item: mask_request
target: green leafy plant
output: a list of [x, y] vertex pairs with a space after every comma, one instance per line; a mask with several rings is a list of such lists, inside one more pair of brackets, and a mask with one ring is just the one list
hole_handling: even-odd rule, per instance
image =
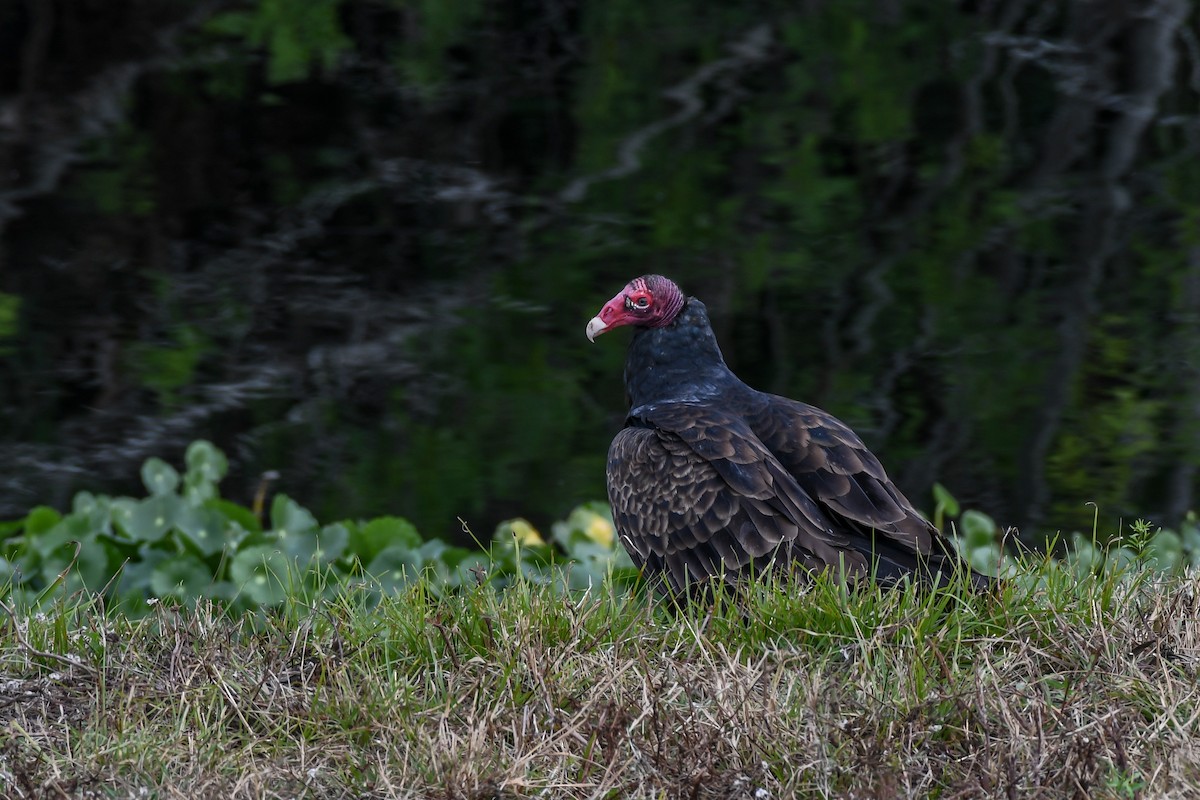
[[161, 458], [149, 458], [142, 467], [141, 478], [147, 494], [144, 498], [116, 497], [80, 492], [66, 515], [46, 506], [35, 507], [23, 519], [0, 526], [0, 592], [22, 607], [39, 606], [49, 598], [80, 590], [104, 594], [110, 602], [136, 614], [156, 599], [191, 605], [203, 600], [216, 601], [232, 611], [274, 607], [286, 600], [327, 595], [347, 581], [363, 581], [377, 593], [395, 592], [419, 583], [441, 595], [488, 582], [502, 588], [518, 580], [557, 585], [566, 590], [586, 590], [612, 578], [633, 582], [637, 574], [622, 549], [616, 546], [610, 512], [603, 504], [586, 504], [555, 526], [549, 544], [523, 519], [501, 524], [490, 542], [474, 550], [422, 538], [408, 519], [389, 516], [366, 521], [345, 520], [324, 525], [308, 510], [285, 494], [274, 495], [265, 521], [252, 510], [221, 498], [217, 486], [229, 469], [225, 455], [208, 441], [197, 441], [187, 448], [183, 474]]
[[[136, 616], [157, 600], [193, 606], [202, 601], [216, 603], [232, 612], [272, 608], [332, 595], [351, 582], [377, 596], [419, 588], [436, 596], [448, 596], [485, 585], [501, 590], [519, 584], [545, 586], [564, 593], [585, 593], [607, 584], [636, 585], [640, 575], [617, 540], [610, 509], [604, 503], [585, 503], [551, 526], [547, 538], [522, 517], [498, 524], [491, 538], [472, 549], [422, 537], [409, 520], [395, 516], [321, 523], [309, 510], [285, 494], [275, 494], [265, 514], [219, 497], [218, 485], [229, 469], [225, 455], [208, 441], [196, 441], [186, 449], [183, 473], [161, 458], [149, 458], [140, 469], [146, 497], [114, 497], [80, 491], [66, 514], [45, 506], [34, 507], [23, 519], [0, 524], [0, 594], [16, 607], [31, 608], [79, 591], [103, 595], [108, 603]], [[1011, 580], [1031, 590], [1047, 590], [1052, 583], [1077, 584], [1087, 577], [1122, 579], [1123, 575], [1175, 574], [1200, 566], [1200, 526], [1192, 513], [1177, 532], [1136, 521], [1123, 536], [1073, 535], [1064, 557], [1037, 569], [1005, 550], [999, 528], [992, 518], [976, 509], [963, 510], [945, 487], [935, 487], [935, 520], [952, 525], [964, 556], [975, 569]]]
[[[1031, 589], [1044, 589], [1048, 576], [1056, 571], [1068, 573], [1077, 581], [1092, 576], [1103, 579], [1147, 575], [1180, 575], [1188, 569], [1200, 568], [1200, 529], [1195, 512], [1189, 512], [1179, 531], [1154, 526], [1146, 520], [1136, 520], [1127, 530], [1103, 537], [1098, 530], [1099, 513], [1094, 514], [1092, 530], [1088, 534], [1072, 532], [1063, 558], [1036, 570], [1030, 569], [1030, 563], [1005, 551], [1002, 533], [994, 520], [978, 510], [970, 509], [959, 514], [959, 504], [942, 485], [934, 486], [935, 508], [935, 524], [941, 525], [949, 517], [959, 517], [954, 526], [961, 552], [974, 569], [1005, 578], [1014, 578]], [[1056, 550], [1052, 541], [1048, 552]]]

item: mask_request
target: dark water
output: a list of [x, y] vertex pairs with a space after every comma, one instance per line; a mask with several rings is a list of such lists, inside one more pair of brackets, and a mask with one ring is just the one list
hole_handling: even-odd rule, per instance
[[328, 517], [407, 514], [428, 535], [456, 535], [460, 517], [485, 536], [499, 519], [523, 513], [541, 524], [603, 494], [604, 449], [623, 418], [621, 333], [589, 345], [583, 324], [629, 278], [650, 270], [670, 275], [710, 305], [730, 364], [750, 383], [827, 407], [855, 426], [921, 506], [936, 479], [965, 501], [1029, 532], [1090, 527], [1093, 501], [1107, 520], [1141, 516], [1168, 522], [1193, 506], [1200, 445], [1200, 234], [1200, 54], [1195, 13], [1187, 2], [764, 2], [705, 6], [679, 2], [299, 0], [192, 2], [30, 0], [0, 5], [0, 519], [42, 502], [64, 507], [76, 489], [135, 491], [138, 464], [152, 454], [178, 461], [188, 440], [212, 438], [236, 464], [225, 493], [246, 500], [265, 469], [282, 473], [277, 486]]

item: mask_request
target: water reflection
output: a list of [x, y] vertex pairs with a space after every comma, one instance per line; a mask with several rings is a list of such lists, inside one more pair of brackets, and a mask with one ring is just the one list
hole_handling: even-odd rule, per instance
[[323, 517], [404, 513], [429, 535], [459, 536], [459, 516], [486, 533], [498, 519], [526, 515], [538, 525], [603, 492], [604, 449], [623, 416], [619, 347], [586, 349], [580, 327], [615, 282], [642, 271], [665, 272], [708, 302], [732, 365], [748, 382], [828, 407], [858, 428], [914, 499], [939, 479], [966, 503], [1031, 529], [1090, 527], [1089, 500], [1106, 516], [1177, 517], [1193, 504], [1198, 450], [1200, 247], [1196, 242], [1196, 27], [1186, 2], [1158, 3], [1152, 13], [1090, 4], [769, 3], [693, 12], [686, 5], [564, 2], [524, 16], [463, 2], [410, 7], [346, 0], [290, 15], [288, 3], [55, 8], [51, 19], [21, 8], [0, 17], [0, 229], [0, 517], [17, 516], [37, 502], [65, 506], [77, 488], [131, 491], [145, 456], [179, 458], [188, 440], [210, 437], [233, 457], [226, 493], [247, 500], [265, 470]]

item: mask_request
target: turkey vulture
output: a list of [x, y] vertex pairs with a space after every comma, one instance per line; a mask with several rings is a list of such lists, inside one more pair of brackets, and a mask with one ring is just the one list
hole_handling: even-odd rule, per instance
[[745, 576], [775, 570], [832, 571], [850, 584], [871, 576], [882, 585], [894, 585], [907, 577], [925, 586], [942, 586], [954, 571], [967, 570], [973, 589], [985, 589], [993, 580], [971, 570], [943, 534], [917, 513], [856, 434], [837, 418], [811, 405], [753, 390], [726, 367], [702, 301], [683, 294], [674, 282], [660, 275], [645, 275], [628, 283], [586, 326], [588, 340], [619, 325], [635, 326], [623, 374], [630, 408], [624, 428], [614, 438], [607, 457], [607, 486], [618, 536], [638, 567], [678, 597], [716, 577], [734, 585]]

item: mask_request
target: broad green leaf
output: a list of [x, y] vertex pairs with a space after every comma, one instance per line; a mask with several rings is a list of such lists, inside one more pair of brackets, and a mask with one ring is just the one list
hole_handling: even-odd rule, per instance
[[32, 509], [25, 518], [24, 522], [25, 534], [34, 536], [43, 533], [58, 524], [62, 517], [55, 509], [45, 506], [37, 506]]
[[189, 600], [194, 600], [202, 595], [213, 581], [212, 571], [202, 562], [190, 555], [181, 555], [162, 561], [152, 572], [150, 588], [157, 597], [176, 597]]
[[61, 549], [70, 542], [79, 542], [82, 546], [95, 541], [98, 531], [93, 528], [91, 520], [85, 516], [70, 515], [63, 518], [52, 528], [34, 537], [27, 539], [31, 548], [44, 557]]
[[959, 523], [959, 527], [966, 543], [969, 548], [978, 548], [994, 543], [996, 539], [996, 524], [987, 514], [974, 510], [967, 510], [962, 516]]
[[597, 589], [607, 580], [608, 572], [607, 566], [601, 562], [593, 560], [585, 562], [577, 562], [567, 566], [565, 574], [567, 582], [567, 588], [573, 591], [589, 591]]
[[228, 462], [223, 453], [208, 441], [197, 440], [188, 447], [185, 457], [187, 468], [184, 478], [184, 495], [192, 503], [201, 503], [218, 498], [217, 484], [228, 472]]
[[565, 521], [555, 523], [552, 527], [553, 537], [563, 548], [568, 548], [581, 537], [605, 548], [611, 551], [616, 545], [615, 531], [610, 509], [606, 504], [588, 503], [574, 508]]
[[292, 561], [304, 567], [310, 563], [318, 549], [318, 540], [317, 531], [310, 529], [297, 532], [287, 532], [283, 536], [284, 530], [273, 532], [276, 537], [275, 542], [278, 548]]
[[1184, 562], [1183, 545], [1181, 537], [1173, 531], [1164, 529], [1156, 533], [1147, 545], [1144, 554], [1149, 564], [1155, 569], [1161, 572], [1174, 572], [1179, 570]]
[[62, 588], [68, 593], [79, 588], [85, 588], [89, 591], [99, 591], [110, 581], [118, 564], [109, 569], [109, 553], [101, 543], [94, 540], [82, 543], [77, 560], [74, 546], [65, 546], [45, 556], [41, 571], [43, 580], [48, 587], [70, 564], [71, 570], [67, 575]]
[[383, 591], [389, 592], [406, 587], [418, 578], [425, 559], [414, 550], [402, 544], [396, 544], [385, 548], [370, 562], [366, 569], [366, 573], [378, 581]]
[[138, 502], [126, 519], [122, 520], [118, 516], [118, 521], [133, 540], [143, 542], [154, 542], [160, 540], [175, 525], [182, 503], [177, 495], [166, 494], [150, 497]]
[[180, 480], [179, 474], [172, 466], [161, 459], [152, 456], [144, 462], [141, 472], [142, 481], [149, 493], [156, 496], [171, 494], [178, 488]]
[[494, 571], [493, 566], [485, 554], [478, 551], [467, 551], [467, 555], [452, 565], [456, 576], [457, 585], [462, 586], [475, 587], [489, 580]]
[[284, 542], [292, 535], [314, 531], [318, 526], [317, 520], [311, 513], [284, 494], [277, 494], [272, 502], [271, 513], [272, 527], [280, 542]]
[[89, 514], [94, 512], [100, 505], [98, 498], [90, 492], [85, 491], [81, 491], [76, 493], [72, 501], [72, 514]]
[[317, 548], [312, 555], [319, 564], [327, 564], [341, 557], [346, 550], [350, 536], [349, 530], [343, 523], [334, 523], [323, 527], [317, 537]]
[[[1184, 528], [1184, 539], [1186, 551], [1191, 568], [1200, 568], [1200, 535], [1197, 535], [1194, 528]], [[1191, 540], [1190, 536], [1196, 536], [1195, 540]]]
[[994, 544], [969, 548], [965, 554], [968, 564], [974, 569], [988, 575], [994, 575], [997, 571], [1001, 558], [1000, 548]]
[[243, 528], [241, 524], [234, 520], [228, 520], [226, 526], [224, 534], [224, 543], [229, 553], [236, 552], [246, 546], [263, 543], [261, 533], [256, 534]]
[[229, 520], [236, 522], [244, 529], [252, 534], [261, 533], [262, 529], [261, 523], [251, 510], [227, 500], [216, 499], [205, 502], [206, 506], [217, 511]]
[[179, 510], [175, 525], [184, 537], [190, 542], [204, 555], [212, 555], [219, 552], [226, 546], [227, 540], [226, 534], [227, 520], [218, 510], [205, 506], [200, 507], [183, 505]]
[[112, 535], [113, 531], [111, 522], [112, 516], [112, 502], [109, 497], [102, 495], [97, 496], [87, 492], [78, 492], [73, 500], [71, 516], [86, 519], [88, 528], [98, 534]]
[[960, 512], [960, 507], [957, 501], [943, 485], [939, 483], [935, 483], [932, 488], [932, 492], [936, 503], [944, 512], [946, 516], [954, 517], [958, 516]]
[[198, 440], [191, 443], [187, 449], [185, 457], [185, 461], [187, 468], [187, 477], [195, 479], [201, 479], [213, 483], [217, 483], [224, 478], [228, 471], [228, 460], [222, 451], [206, 440]]
[[237, 589], [236, 585], [229, 581], [217, 581], [206, 586], [203, 592], [203, 596], [209, 599], [225, 602], [233, 601], [237, 596]]
[[480, 556], [480, 552], [466, 548], [455, 546], [447, 546], [438, 553], [438, 560], [450, 567], [454, 567], [459, 565], [471, 558]]
[[230, 566], [230, 577], [239, 590], [261, 605], [273, 605], [286, 599], [290, 567], [287, 556], [276, 547], [268, 545], [259, 545], [250, 547], [238, 553]]
[[525, 518], [516, 518], [502, 521], [497, 527], [493, 535], [493, 540], [506, 544], [514, 542], [522, 547], [531, 546], [544, 546], [546, 542], [539, 532]]
[[1200, 529], [1194, 523], [1186, 522], [1180, 527], [1180, 535], [1185, 549], [1191, 552], [1193, 556], [1200, 552]]
[[138, 506], [138, 501], [128, 497], [120, 497], [112, 500], [110, 510], [112, 520], [116, 525], [114, 533], [119, 537], [131, 541], [138, 541], [129, 530], [129, 526]]
[[153, 572], [161, 562], [170, 557], [168, 552], [158, 548], [145, 545], [139, 549], [137, 560], [132, 560], [122, 566], [120, 576], [116, 585], [116, 593], [121, 596], [142, 596], [150, 589]]
[[352, 532], [351, 547], [363, 563], [369, 564], [386, 549], [392, 546], [398, 546], [413, 550], [421, 546], [422, 540], [416, 529], [408, 520], [398, 517], [386, 516], [377, 518], [360, 527], [356, 532]]
[[591, 560], [608, 561], [614, 554], [612, 549], [596, 542], [580, 532], [573, 532], [567, 540], [564, 549], [571, 558], [577, 560]]
[[184, 477], [184, 488], [182, 494], [187, 503], [194, 505], [200, 505], [214, 499], [218, 496], [215, 484], [202, 480], [195, 480], [189, 475]]
[[422, 544], [416, 551], [417, 555], [421, 558], [423, 562], [427, 562], [439, 559], [451, 548], [445, 542], [439, 539], [432, 539]]
[[427, 542], [418, 549], [417, 554], [422, 561], [421, 570], [431, 584], [440, 587], [444, 587], [455, 584], [454, 571], [444, 558], [449, 554], [453, 558], [454, 554], [450, 553], [451, 549], [444, 541], [434, 539]]

